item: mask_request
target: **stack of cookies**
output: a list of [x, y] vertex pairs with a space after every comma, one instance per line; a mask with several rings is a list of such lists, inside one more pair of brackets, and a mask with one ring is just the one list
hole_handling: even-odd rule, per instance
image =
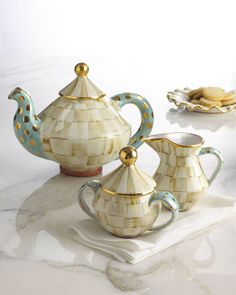
[[226, 93], [224, 89], [217, 87], [205, 87], [207, 88], [200, 87], [202, 88], [195, 89], [189, 92], [188, 94], [191, 103], [201, 105], [208, 107], [219, 106], [228, 106], [236, 103], [236, 96], [234, 91], [228, 92]]

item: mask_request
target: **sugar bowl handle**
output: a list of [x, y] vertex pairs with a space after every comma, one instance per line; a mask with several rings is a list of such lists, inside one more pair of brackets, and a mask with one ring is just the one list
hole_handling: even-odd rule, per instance
[[179, 213], [179, 206], [178, 202], [174, 196], [169, 192], [165, 191], [161, 191], [163, 192], [157, 192], [151, 197], [149, 201], [149, 205], [152, 206], [161, 201], [162, 202], [171, 210], [171, 215], [170, 219], [166, 222], [157, 226], [155, 226], [149, 229], [149, 231], [153, 231], [161, 229], [168, 226], [169, 225], [178, 217]]
[[153, 111], [151, 106], [147, 100], [143, 97], [137, 94], [131, 93], [121, 93], [123, 94], [118, 94], [112, 97], [111, 96], [111, 100], [117, 103], [120, 108], [127, 104], [133, 104], [138, 107], [139, 110], [141, 115], [141, 124], [138, 130], [131, 138], [129, 144], [130, 145], [136, 148], [137, 148], [142, 145], [144, 141], [143, 140], [150, 135], [153, 125], [154, 120]]
[[96, 222], [99, 223], [99, 221], [97, 217], [94, 212], [93, 212], [87, 203], [87, 202], [84, 197], [83, 191], [88, 188], [90, 188], [94, 193], [95, 196], [97, 192], [100, 188], [100, 184], [99, 181], [95, 180], [91, 180], [93, 181], [90, 181], [81, 186], [81, 187], [78, 192], [77, 199], [78, 197], [78, 202], [82, 210], [90, 217]]
[[219, 172], [219, 169], [220, 171], [222, 165], [224, 162], [223, 158], [221, 154], [217, 149], [210, 147], [203, 147], [200, 151], [199, 155], [202, 155], [211, 154], [217, 157], [217, 165], [214, 171], [210, 177], [211, 178], [207, 179], [209, 185], [211, 185], [212, 182], [215, 178]]

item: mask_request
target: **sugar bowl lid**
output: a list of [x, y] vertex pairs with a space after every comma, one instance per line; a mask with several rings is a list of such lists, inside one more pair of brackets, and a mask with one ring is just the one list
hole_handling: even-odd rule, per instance
[[144, 172], [137, 168], [135, 164], [138, 155], [136, 149], [130, 146], [125, 146], [127, 147], [122, 148], [119, 154], [119, 157], [122, 163], [120, 166], [109, 174], [102, 178], [100, 182], [102, 189], [106, 192], [110, 194], [133, 195], [143, 195], [147, 194], [151, 192], [155, 189], [156, 185], [155, 180]]
[[64, 97], [74, 99], [83, 98], [97, 99], [102, 97], [106, 95], [87, 77], [88, 71], [89, 73], [89, 68], [87, 64], [85, 63], [78, 63], [75, 67], [74, 69], [77, 76], [74, 80], [59, 92], [59, 95]]

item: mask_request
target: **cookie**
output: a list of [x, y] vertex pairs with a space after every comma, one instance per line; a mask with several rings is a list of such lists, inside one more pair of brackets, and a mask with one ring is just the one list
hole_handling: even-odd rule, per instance
[[236, 103], [236, 98], [233, 98], [233, 99], [225, 101], [222, 101], [222, 106], [228, 106]]
[[235, 98], [236, 98], [236, 96], [234, 92], [232, 91], [230, 92], [225, 93], [225, 95], [223, 99], [222, 98], [222, 102], [231, 100]]
[[201, 99], [199, 98], [203, 97], [203, 92], [201, 91], [197, 93], [193, 95], [192, 94], [192, 99], [196, 100], [194, 99]]
[[189, 93], [188, 91], [188, 95], [190, 98], [194, 98], [192, 97], [197, 94], [202, 92], [203, 88], [201, 87], [190, 91]]
[[202, 105], [207, 107], [220, 106], [221, 108], [222, 104], [221, 101], [219, 101], [215, 100], [215, 101], [207, 99], [208, 98], [203, 97], [201, 98], [200, 99], [200, 104], [202, 104]]
[[192, 99], [190, 102], [193, 104], [199, 105], [200, 104], [200, 100], [198, 99]]
[[225, 95], [225, 93], [224, 89], [217, 87], [208, 87], [203, 89], [203, 97], [209, 100], [215, 101], [219, 101], [223, 99]]

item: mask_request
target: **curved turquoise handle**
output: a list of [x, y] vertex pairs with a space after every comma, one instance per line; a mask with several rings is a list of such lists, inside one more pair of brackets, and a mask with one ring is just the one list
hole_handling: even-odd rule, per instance
[[221, 154], [217, 149], [210, 147], [204, 147], [200, 150], [199, 155], [202, 155], [211, 154], [217, 157], [217, 165], [214, 171], [210, 177], [211, 178], [207, 179], [209, 185], [211, 185], [212, 181], [214, 180], [218, 173], [221, 168], [221, 167], [224, 162], [223, 158]]
[[152, 108], [148, 101], [143, 97], [137, 94], [131, 93], [121, 93], [123, 94], [118, 94], [110, 98], [112, 100], [117, 103], [120, 108], [127, 104], [132, 104], [136, 105], [139, 109], [141, 116], [142, 119], [141, 124], [138, 130], [131, 138], [128, 144], [136, 148], [137, 148], [143, 144], [145, 138], [149, 136], [153, 127], [154, 117]]
[[88, 188], [90, 188], [93, 192], [95, 196], [97, 192], [101, 187], [100, 184], [98, 180], [93, 180], [91, 181], [90, 181], [81, 186], [79, 190], [77, 195], [78, 201], [79, 204], [82, 210], [90, 217], [96, 222], [99, 223], [99, 221], [97, 217], [93, 211], [89, 206], [87, 203], [86, 199], [84, 197], [83, 191]]
[[167, 208], [170, 208], [171, 212], [171, 218], [166, 222], [160, 225], [152, 227], [149, 231], [153, 231], [161, 229], [168, 226], [169, 225], [178, 217], [179, 213], [179, 206], [178, 202], [174, 196], [169, 192], [165, 191], [161, 191], [156, 193], [150, 198], [149, 203], [150, 206], [155, 204], [161, 201], [162, 202], [166, 205]]

